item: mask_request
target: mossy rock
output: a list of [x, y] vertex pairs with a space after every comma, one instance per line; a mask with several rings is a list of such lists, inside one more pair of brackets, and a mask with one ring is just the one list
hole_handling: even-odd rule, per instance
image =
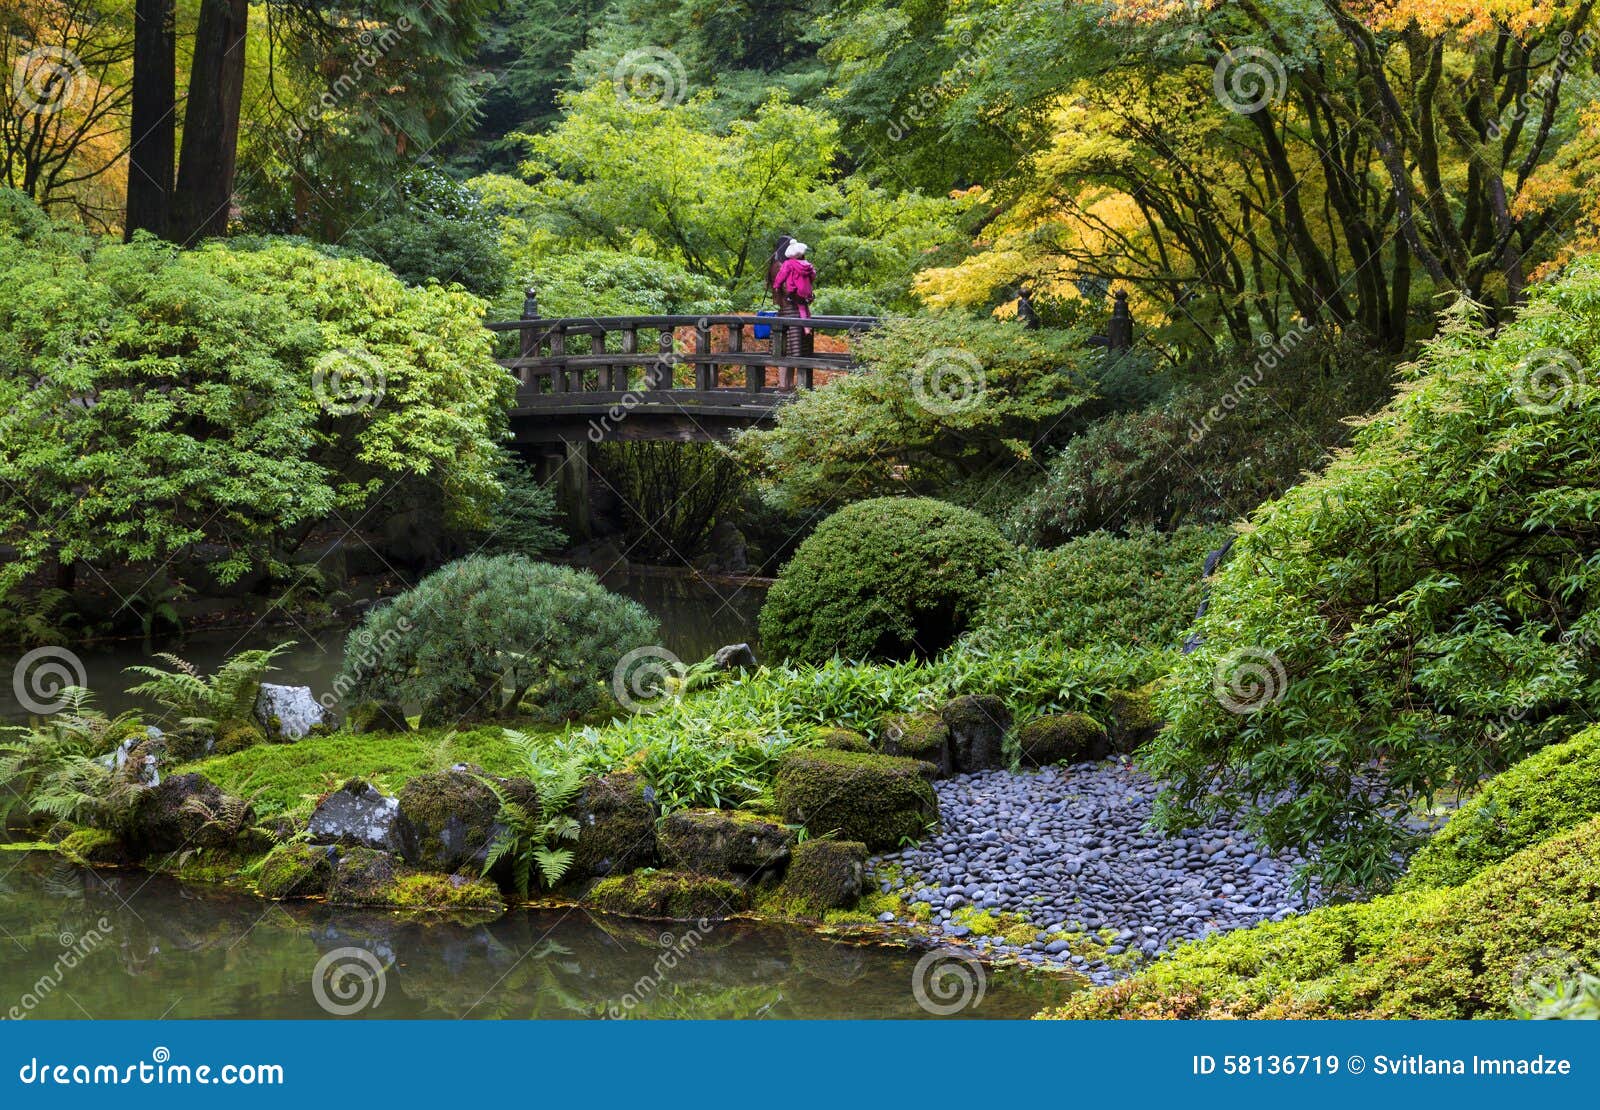
[[783, 824], [747, 812], [707, 809], [688, 809], [669, 814], [661, 822], [656, 833], [661, 857], [668, 866], [677, 870], [754, 882], [780, 871], [788, 863], [796, 838], [795, 833]]
[[[481, 768], [459, 765], [448, 770], [415, 776], [402, 787], [398, 796], [399, 818], [396, 824], [402, 855], [407, 862], [424, 870], [446, 873], [461, 871], [480, 874], [490, 847], [504, 829], [498, 820], [500, 802]], [[497, 779], [497, 785], [537, 820], [539, 803], [532, 783], [524, 779]]]
[[376, 733], [404, 733], [412, 730], [402, 707], [396, 704], [365, 701], [354, 705], [346, 715], [345, 728], [350, 732], [358, 735]]
[[179, 764], [198, 760], [215, 753], [216, 741], [216, 734], [211, 728], [196, 724], [190, 724], [165, 733], [164, 737], [169, 757]]
[[946, 777], [953, 773], [954, 767], [951, 748], [949, 728], [941, 716], [931, 713], [898, 715], [885, 718], [880, 727], [879, 742], [883, 754], [921, 760], [935, 767], [940, 777]]
[[747, 909], [749, 902], [748, 892], [741, 885], [716, 877], [682, 872], [645, 870], [602, 879], [589, 891], [588, 900], [600, 911], [628, 916], [682, 920], [718, 920]]
[[485, 879], [463, 876], [420, 872], [403, 874], [395, 881], [387, 904], [402, 910], [440, 912], [474, 910], [505, 910], [505, 901], [495, 884]]
[[135, 862], [133, 856], [119, 838], [106, 830], [84, 827], [75, 829], [59, 839], [56, 846], [58, 851], [69, 860], [82, 866], [128, 866]]
[[1094, 719], [1083, 713], [1067, 713], [1037, 717], [1024, 725], [1018, 735], [1021, 764], [1024, 769], [1036, 769], [1060, 763], [1071, 763], [1104, 759], [1111, 751], [1111, 742], [1106, 730]]
[[964, 773], [1005, 768], [1008, 764], [1005, 752], [1005, 741], [1012, 724], [1012, 714], [1002, 699], [992, 695], [962, 695], [951, 700], [941, 707], [939, 714], [948, 728], [951, 765], [956, 773]]
[[337, 858], [328, 892], [328, 902], [334, 905], [383, 907], [413, 911], [504, 910], [505, 902], [493, 882], [478, 877], [424, 872], [405, 866], [390, 853], [360, 847], [332, 849]]
[[1156, 708], [1152, 691], [1148, 686], [1140, 689], [1116, 691], [1109, 695], [1110, 739], [1113, 750], [1123, 754], [1131, 754], [1155, 737], [1164, 724]]
[[938, 819], [938, 802], [927, 777], [932, 767], [921, 761], [881, 755], [822, 750], [790, 752], [780, 761], [773, 792], [784, 818], [792, 823], [803, 824], [814, 837], [836, 835], [839, 839], [861, 841], [871, 850], [884, 850], [921, 839]]
[[282, 900], [320, 896], [328, 892], [334, 873], [334, 857], [338, 854], [325, 847], [299, 843], [287, 843], [274, 848], [263, 860], [257, 876], [257, 891], [264, 897], [275, 900]]
[[388, 892], [398, 877], [405, 872], [401, 863], [393, 854], [379, 850], [359, 847], [339, 848], [328, 888], [328, 900], [330, 904], [360, 906], [384, 905], [388, 903]]
[[208, 821], [205, 812], [220, 814], [231, 808], [244, 806], [242, 825], [249, 828], [254, 822], [253, 814], [245, 803], [229, 797], [201, 774], [189, 773], [169, 776], [156, 786], [141, 792], [126, 838], [130, 848], [138, 856], [197, 848], [227, 847], [232, 839], [225, 829]]
[[237, 720], [219, 721], [214, 729], [215, 743], [211, 754], [226, 755], [242, 751], [267, 740], [267, 735], [259, 724], [253, 721]]
[[653, 791], [640, 776], [630, 773], [615, 773], [589, 779], [583, 789], [575, 811], [580, 831], [568, 877], [573, 880], [603, 877], [652, 866], [658, 861], [657, 818], [659, 811]]
[[794, 849], [780, 892], [792, 912], [818, 918], [830, 911], [848, 908], [858, 902], [863, 890], [864, 865], [868, 857], [868, 847], [860, 842], [809, 838]]
[[816, 746], [821, 748], [862, 753], [870, 752], [874, 749], [867, 737], [856, 731], [840, 728], [824, 728], [818, 730], [813, 737]]

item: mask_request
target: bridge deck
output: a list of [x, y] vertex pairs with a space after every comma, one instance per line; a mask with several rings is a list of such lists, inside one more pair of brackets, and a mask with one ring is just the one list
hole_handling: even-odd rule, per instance
[[[610, 439], [721, 439], [744, 427], [767, 422], [796, 392], [777, 388], [777, 377], [790, 378], [795, 389], [811, 389], [819, 379], [856, 368], [847, 340], [879, 323], [873, 317], [761, 317], [750, 315], [643, 315], [619, 317], [529, 318], [487, 324], [491, 331], [516, 334], [515, 353], [499, 360], [520, 382], [511, 418], [515, 441], [527, 444]], [[757, 327], [770, 329], [770, 338], [756, 339]]]

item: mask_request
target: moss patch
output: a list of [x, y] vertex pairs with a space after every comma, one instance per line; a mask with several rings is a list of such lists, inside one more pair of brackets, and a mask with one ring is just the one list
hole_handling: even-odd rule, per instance
[[328, 848], [300, 843], [287, 843], [274, 848], [264, 859], [257, 873], [257, 890], [262, 896], [275, 900], [317, 896], [326, 892], [333, 875], [333, 864]]
[[116, 836], [104, 830], [92, 828], [77, 828], [55, 844], [56, 849], [69, 860], [82, 866], [116, 866], [128, 863], [128, 853]]
[[1413, 858], [1397, 890], [1420, 889], [1461, 884], [1486, 867], [1502, 861], [1518, 851], [1600, 814], [1600, 725], [1586, 729], [1568, 742], [1554, 745], [1532, 755], [1489, 781], [1475, 796], [1465, 803]]
[[307, 737], [293, 744], [261, 744], [227, 756], [214, 756], [181, 768], [200, 772], [227, 792], [251, 798], [262, 815], [285, 813], [308, 818], [317, 798], [354, 776], [369, 780], [387, 793], [393, 793], [415, 776], [459, 763], [475, 763], [494, 775], [518, 771], [525, 761], [507, 741], [499, 725], [466, 731], [436, 730], [398, 734], [355, 735], [345, 731], [322, 737]]
[[879, 735], [880, 747], [885, 754], [921, 760], [938, 768], [941, 775], [949, 775], [952, 771], [951, 735], [949, 727], [939, 715], [930, 713], [897, 715], [886, 718], [882, 723]]
[[748, 908], [750, 898], [743, 887], [719, 878], [678, 872], [645, 870], [603, 879], [596, 883], [589, 893], [588, 901], [603, 912], [630, 916], [684, 920], [721, 919]]
[[802, 842], [795, 848], [782, 884], [781, 893], [791, 913], [815, 917], [850, 908], [857, 902], [862, 893], [864, 867], [868, 854], [866, 846], [859, 842], [812, 839]]
[[937, 800], [927, 778], [928, 764], [903, 758], [825, 750], [792, 752], [781, 761], [773, 792], [786, 820], [804, 825], [813, 836], [835, 834], [839, 839], [861, 841], [871, 850], [889, 849], [921, 839], [938, 818]]
[[485, 910], [503, 910], [505, 904], [497, 888], [487, 880], [431, 873], [413, 873], [399, 876], [390, 889], [388, 903], [398, 909], [421, 911]]
[[1064, 762], [1076, 762], [1102, 759], [1110, 752], [1111, 744], [1106, 731], [1097, 721], [1083, 713], [1066, 713], [1037, 717], [1025, 724], [1019, 732], [1020, 762], [1023, 769], [1036, 769]]

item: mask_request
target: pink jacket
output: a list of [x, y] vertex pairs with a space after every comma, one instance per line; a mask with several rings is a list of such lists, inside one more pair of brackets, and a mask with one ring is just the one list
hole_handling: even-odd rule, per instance
[[789, 258], [780, 265], [774, 280], [775, 288], [786, 292], [799, 301], [808, 302], [813, 299], [813, 286], [816, 270], [813, 264], [802, 258]]

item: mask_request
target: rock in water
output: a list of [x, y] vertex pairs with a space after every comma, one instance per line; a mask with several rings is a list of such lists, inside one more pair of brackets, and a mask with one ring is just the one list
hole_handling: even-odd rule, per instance
[[296, 740], [308, 734], [315, 725], [322, 724], [326, 719], [326, 711], [313, 695], [310, 687], [280, 685], [263, 683], [260, 687], [255, 707], [256, 718], [274, 739]]
[[400, 808], [398, 799], [384, 795], [370, 784], [355, 777], [329, 795], [316, 808], [309, 821], [308, 832], [314, 843], [367, 847], [397, 853], [402, 850], [399, 827]]
[[718, 668], [724, 671], [731, 671], [737, 669], [755, 669], [758, 665], [755, 654], [748, 643], [737, 643], [718, 648], [714, 654], [714, 660]]

